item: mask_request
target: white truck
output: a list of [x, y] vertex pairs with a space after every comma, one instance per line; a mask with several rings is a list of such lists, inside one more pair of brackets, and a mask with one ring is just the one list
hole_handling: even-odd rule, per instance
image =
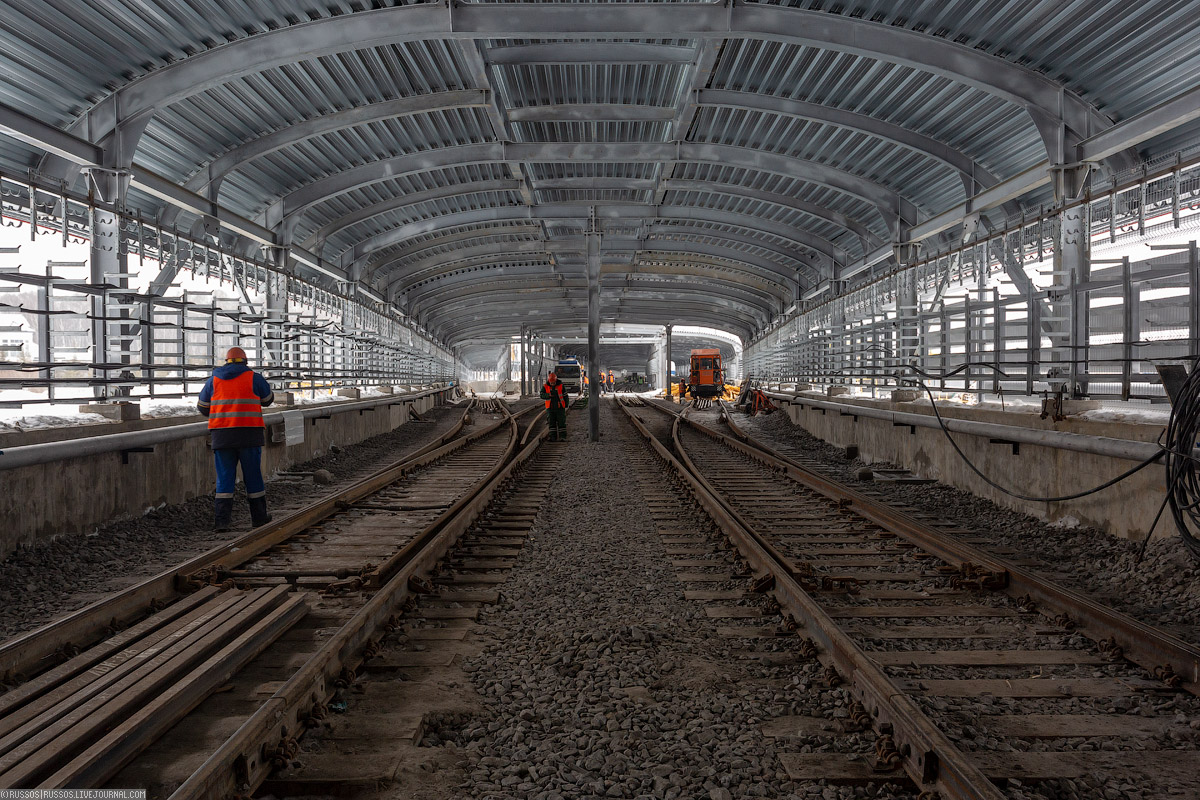
[[579, 361], [574, 358], [558, 360], [555, 370], [559, 380], [563, 385], [568, 394], [573, 398], [577, 397], [581, 394], [582, 378], [582, 373]]

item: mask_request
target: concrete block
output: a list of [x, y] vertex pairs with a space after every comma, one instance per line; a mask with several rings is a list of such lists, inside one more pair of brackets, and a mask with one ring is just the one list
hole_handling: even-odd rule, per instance
[[914, 389], [899, 389], [891, 391], [891, 402], [912, 402], [918, 400], [922, 393]]
[[337, 390], [337, 396], [353, 399], [360, 399], [360, 390], [355, 387], [342, 387]]
[[380, 393], [389, 395], [394, 393], [394, 387], [390, 385], [381, 385], [377, 387], [377, 388]]
[[292, 407], [297, 405], [297, 397], [296, 393], [290, 392], [281, 392], [276, 394], [276, 402], [283, 407]]
[[849, 387], [843, 386], [829, 386], [826, 391], [827, 397], [841, 396], [850, 394], [850, 390]]
[[1068, 416], [1092, 410], [1096, 410], [1101, 408], [1101, 402], [1097, 400], [1064, 399], [1063, 404], [1063, 413]]
[[121, 422], [138, 420], [141, 418], [140, 411], [140, 403], [119, 402], [117, 403], [96, 403], [80, 405], [77, 410], [84, 413], [98, 414], [110, 420]]
[[1060, 416], [1065, 417], [1091, 410], [1095, 410], [1101, 407], [1101, 401], [1064, 398], [1060, 401], [1053, 397], [1047, 397], [1042, 399], [1042, 415], [1051, 417]]

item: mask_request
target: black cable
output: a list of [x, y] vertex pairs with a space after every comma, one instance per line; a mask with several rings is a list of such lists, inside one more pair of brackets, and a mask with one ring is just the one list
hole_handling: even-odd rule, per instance
[[[1126, 471], [1104, 483], [1092, 488], [1064, 496], [1043, 497], [1024, 495], [1001, 486], [983, 473], [965, 454], [951, 435], [938, 409], [935, 397], [925, 382], [919, 378], [909, 378], [916, 381], [928, 395], [936, 418], [943, 433], [959, 456], [973, 472], [988, 484], [999, 491], [1015, 498], [1031, 502], [1059, 502], [1077, 499], [1097, 493], [1129, 477], [1153, 463], [1165, 454], [1176, 455], [1164, 448]], [[1196, 473], [1193, 465], [1193, 473], [1197, 476], [1195, 497], [1200, 498], [1200, 473]], [[1200, 402], [1196, 402], [1196, 410], [1200, 415]], [[1194, 516], [1200, 526], [1200, 513]], [[1192, 460], [1188, 457], [1187, 463], [1192, 465]], [[1200, 542], [1197, 553], [1200, 558]]]
[[1200, 439], [1200, 366], [1195, 365], [1174, 399], [1165, 441], [1167, 499], [1176, 526], [1185, 545], [1194, 558], [1200, 559], [1200, 540], [1197, 536], [1200, 526], [1200, 473], [1191, 452]]

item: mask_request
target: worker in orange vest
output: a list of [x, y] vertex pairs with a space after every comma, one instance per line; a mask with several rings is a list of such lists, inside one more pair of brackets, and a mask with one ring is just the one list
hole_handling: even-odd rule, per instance
[[549, 429], [550, 433], [549, 441], [566, 441], [566, 413], [570, 400], [563, 384], [559, 381], [555, 372], [550, 371], [540, 393], [540, 397], [545, 401]]
[[197, 406], [200, 412], [207, 417], [216, 469], [217, 482], [214, 505], [215, 521], [214, 530], [218, 532], [228, 531], [232, 526], [233, 500], [239, 462], [246, 488], [253, 526], [258, 528], [272, 519], [267, 509], [266, 492], [261, 470], [261, 454], [265, 441], [262, 407], [273, 403], [273, 392], [266, 379], [248, 368], [246, 352], [238, 346], [228, 349], [224, 365], [214, 369], [213, 376], [203, 385]]
[[613, 372], [610, 368], [607, 375], [608, 391], [611, 393], [615, 391], [615, 377]]

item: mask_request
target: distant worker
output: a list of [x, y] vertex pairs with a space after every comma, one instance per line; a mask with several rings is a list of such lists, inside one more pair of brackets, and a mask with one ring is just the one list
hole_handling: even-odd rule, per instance
[[224, 365], [214, 369], [213, 375], [204, 385], [199, 396], [198, 409], [208, 420], [217, 478], [214, 506], [215, 519], [214, 530], [218, 532], [228, 531], [232, 526], [233, 500], [239, 462], [246, 488], [253, 527], [258, 527], [272, 520], [267, 508], [265, 485], [261, 471], [261, 454], [265, 441], [262, 407], [273, 403], [273, 392], [267, 380], [247, 367], [247, 355], [241, 347], [232, 347], [226, 354]]
[[607, 377], [609, 392], [611, 393], [615, 391], [615, 379], [614, 372], [610, 369], [608, 372]]
[[549, 441], [565, 441], [567, 437], [566, 428], [566, 414], [570, 399], [563, 384], [559, 381], [555, 372], [550, 371], [540, 393], [540, 397], [545, 401], [550, 434]]

